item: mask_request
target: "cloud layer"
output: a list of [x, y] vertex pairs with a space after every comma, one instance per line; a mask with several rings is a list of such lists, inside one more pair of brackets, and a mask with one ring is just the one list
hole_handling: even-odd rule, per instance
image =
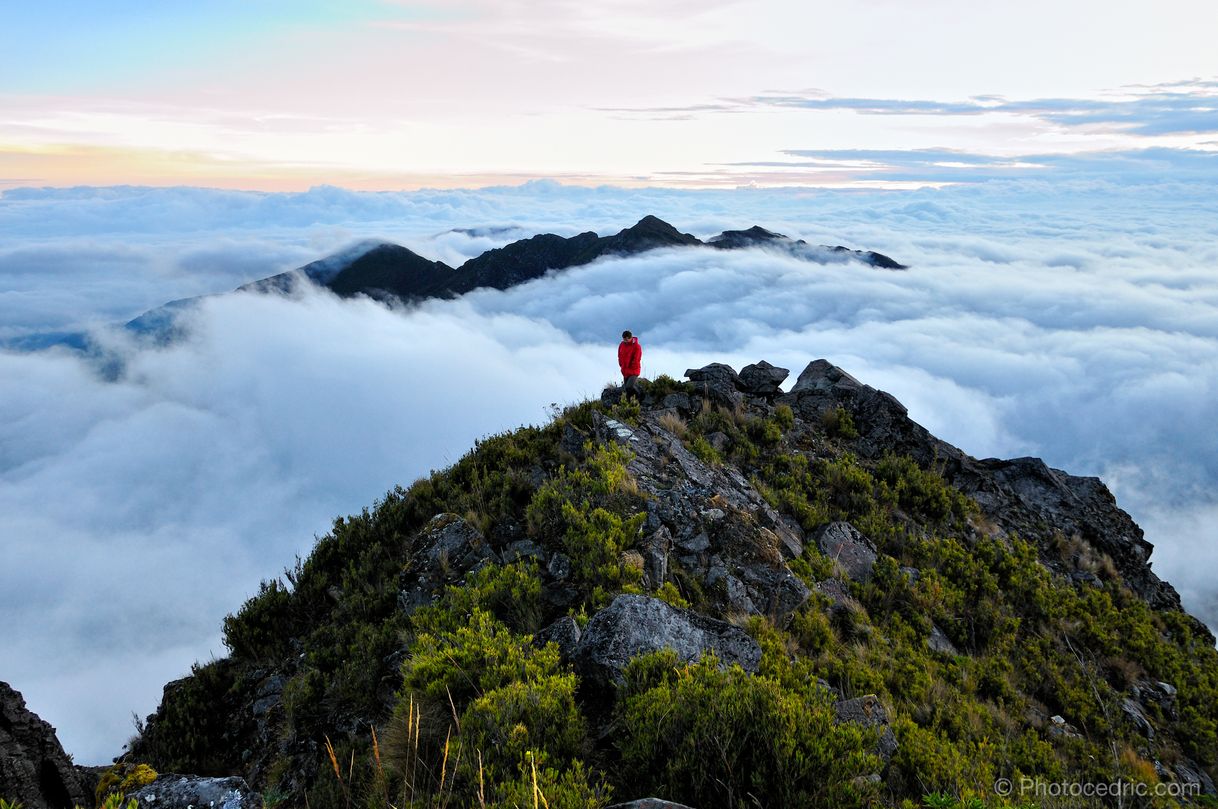
[[334, 516], [360, 509], [392, 487], [454, 461], [481, 435], [544, 419], [549, 405], [593, 395], [614, 375], [614, 335], [628, 327], [643, 335], [645, 374], [672, 373], [716, 359], [739, 365], [763, 358], [799, 371], [812, 357], [826, 357], [905, 402], [914, 418], [975, 456], [1036, 454], [1076, 474], [1101, 474], [1156, 543], [1155, 568], [1180, 588], [1190, 608], [1218, 624], [1212, 585], [1218, 410], [1218, 210], [1206, 183], [1167, 178], [1153, 185], [1126, 186], [1089, 179], [1051, 185], [1032, 180], [937, 191], [851, 195], [804, 191], [688, 193], [567, 188], [548, 183], [484, 191], [357, 194], [329, 188], [291, 195], [133, 189], [10, 192], [0, 199], [0, 233], [11, 237], [0, 257], [0, 303], [9, 332], [29, 333], [125, 318], [168, 298], [227, 289], [362, 237], [392, 238], [451, 263], [527, 231], [613, 231], [653, 212], [700, 236], [757, 223], [810, 241], [879, 250], [914, 266], [902, 274], [845, 265], [819, 266], [764, 252], [660, 251], [571, 270], [515, 289], [403, 310], [316, 293], [293, 300], [240, 294], [209, 299], [193, 318], [190, 340], [164, 348], [139, 347], [112, 333], [99, 334], [128, 365], [117, 382], [66, 351], [0, 354], [0, 502], [6, 620], [0, 623], [5, 678], [59, 729], [66, 746], [84, 763], [114, 756], [130, 731], [129, 716], [154, 708], [161, 685], [221, 649], [220, 618], [312, 544]]

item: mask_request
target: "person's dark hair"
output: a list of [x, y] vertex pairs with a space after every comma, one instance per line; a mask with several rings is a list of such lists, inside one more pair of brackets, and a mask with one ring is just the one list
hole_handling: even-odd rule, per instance
[[633, 336], [631, 331], [627, 330], [625, 330], [622, 334], [622, 338], [625, 339], [629, 339]]

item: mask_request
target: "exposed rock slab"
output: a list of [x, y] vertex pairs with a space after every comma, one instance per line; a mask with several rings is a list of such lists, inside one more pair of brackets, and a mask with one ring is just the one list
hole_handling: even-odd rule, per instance
[[595, 614], [584, 629], [574, 655], [576, 668], [582, 675], [598, 685], [605, 686], [621, 682], [623, 670], [631, 659], [639, 655], [668, 648], [673, 650], [681, 661], [695, 662], [708, 652], [713, 653], [723, 665], [737, 664], [747, 671], [756, 673], [762, 653], [757, 643], [742, 630], [730, 624], [687, 610], [677, 609], [658, 599], [636, 595], [619, 595], [609, 606]]
[[262, 809], [262, 796], [251, 790], [245, 780], [237, 777], [213, 778], [173, 774], [162, 774], [156, 781], [128, 795], [129, 799], [136, 799], [141, 807], [149, 806], [158, 809], [196, 809], [201, 806], [210, 809]]
[[877, 556], [877, 552], [873, 544], [848, 522], [834, 522], [826, 526], [817, 533], [816, 540], [821, 551], [838, 565], [849, 579], [863, 583], [869, 581]]

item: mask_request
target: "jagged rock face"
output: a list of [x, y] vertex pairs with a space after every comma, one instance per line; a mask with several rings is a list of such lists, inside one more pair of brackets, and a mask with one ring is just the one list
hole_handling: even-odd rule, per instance
[[677, 609], [658, 599], [635, 595], [620, 595], [607, 607], [594, 615], [583, 632], [573, 655], [576, 669], [589, 684], [606, 688], [621, 681], [626, 664], [636, 656], [665, 649], [672, 649], [682, 662], [695, 662], [708, 652], [713, 653], [723, 665], [737, 664], [747, 671], [756, 672], [761, 656], [761, 650], [756, 641], [742, 630], [730, 624], [690, 611]]
[[499, 563], [501, 559], [478, 530], [456, 514], [440, 514], [433, 518], [420, 534], [419, 550], [410, 569], [403, 571], [403, 588], [399, 594], [399, 605], [407, 611], [431, 602], [443, 586], [457, 581], [466, 573], [478, 565], [487, 562]]
[[243, 779], [235, 777], [223, 778], [203, 778], [189, 775], [163, 774], [152, 783], [128, 795], [128, 799], [135, 799], [141, 807], [148, 806], [157, 809], [194, 809], [199, 806], [211, 809], [260, 809], [263, 805], [262, 796], [250, 789]]
[[[654, 415], [647, 413], [636, 429], [608, 419], [598, 420], [598, 437], [623, 444], [635, 454], [627, 467], [650, 502], [644, 547], [670, 545], [670, 557], [686, 572], [700, 580], [725, 613], [770, 616], [781, 625], [808, 598], [809, 590], [782, 561], [800, 556], [804, 543], [803, 532], [793, 521], [774, 510], [734, 466], [710, 467], [687, 450], [680, 439], [665, 429]], [[708, 500], [717, 504], [708, 509]]]
[[23, 804], [28, 809], [70, 809], [75, 805], [92, 805], [92, 797], [84, 779], [66, 755], [55, 734], [54, 728], [28, 709], [21, 694], [5, 683], [0, 682], [0, 797]]
[[1157, 577], [1147, 564], [1151, 549], [1142, 532], [1098, 478], [1073, 476], [1050, 468], [1037, 458], [978, 460], [933, 435], [908, 417], [907, 409], [891, 395], [864, 384], [822, 358], [808, 364], [789, 392], [776, 400], [789, 405], [799, 417], [813, 423], [840, 406], [851, 413], [860, 435], [853, 448], [861, 456], [876, 459], [886, 454], [909, 455], [922, 466], [936, 466], [951, 484], [977, 501], [987, 516], [1006, 532], [1046, 538], [1056, 532], [1067, 538], [1077, 536], [1110, 555], [1123, 578], [1154, 608], [1180, 609], [1179, 597], [1174, 588]]

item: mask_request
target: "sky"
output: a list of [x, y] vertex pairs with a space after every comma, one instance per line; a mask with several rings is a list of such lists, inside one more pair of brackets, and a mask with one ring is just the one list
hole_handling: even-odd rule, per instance
[[1218, 27], [1218, 6], [1207, 0], [1033, 0], [1016, 4], [954, 0], [715, 1], [458, 0], [418, 4], [397, 0], [216, 0], [209, 3], [52, 0], [5, 4], [0, 14], [0, 187], [141, 184], [300, 191], [321, 183], [368, 189], [469, 187], [545, 178], [592, 185], [703, 187], [798, 185], [903, 187], [936, 180], [889, 171], [885, 150], [935, 150], [940, 168], [970, 164], [981, 154], [998, 173], [1051, 156], [1161, 148], [1213, 151], [1218, 127], [1218, 62], [1210, 36]]
[[[1214, 526], [1218, 518], [1218, 53], [1211, 46], [1218, 6], [1207, 1], [966, 3], [875, 0], [830, 3], [454, 2], [45, 2], [0, 8], [0, 565], [0, 678], [20, 690], [82, 764], [109, 761], [158, 701], [162, 685], [223, 652], [221, 619], [310, 548], [336, 518], [461, 457], [480, 436], [547, 419], [553, 407], [596, 395], [614, 376], [615, 336], [628, 327], [643, 337], [645, 375], [765, 359], [793, 370], [820, 356], [901, 399], [917, 421], [976, 457], [1036, 455], [1074, 474], [1100, 475], [1155, 543], [1154, 570], [1177, 586], [1191, 612], [1218, 627]], [[699, 237], [756, 224], [813, 242], [880, 251], [912, 267], [904, 273], [811, 264], [763, 252], [664, 251], [595, 263], [503, 292], [486, 291], [410, 309], [310, 292], [294, 298], [218, 294], [191, 315], [186, 339], [169, 346], [139, 345], [112, 326], [172, 299], [221, 293], [369, 239], [387, 239], [451, 264], [534, 232], [616, 232], [650, 212]], [[28, 350], [44, 336], [86, 330], [124, 364], [118, 377], [68, 349]]]

